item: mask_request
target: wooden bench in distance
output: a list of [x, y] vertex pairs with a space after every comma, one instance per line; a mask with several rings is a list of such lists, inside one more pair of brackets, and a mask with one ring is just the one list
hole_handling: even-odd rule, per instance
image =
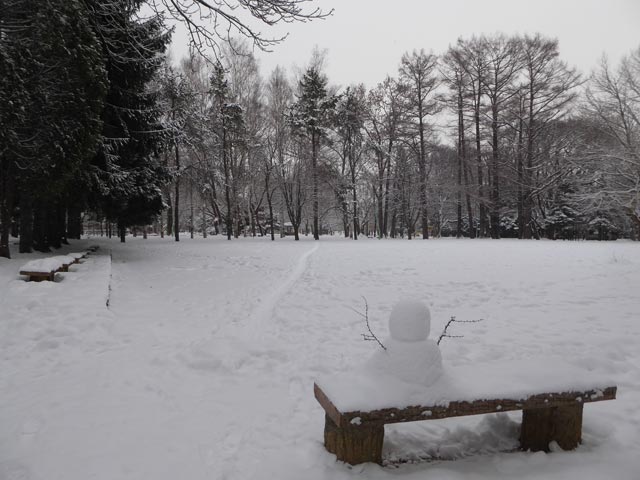
[[76, 261], [75, 257], [68, 255], [62, 255], [53, 257], [52, 258], [59, 260], [60, 264], [58, 271], [63, 272], [68, 272], [69, 267], [73, 264], [77, 262]]
[[617, 388], [608, 380], [586, 379], [589, 373], [570, 365], [555, 366], [555, 370], [546, 370], [555, 364], [545, 361], [541, 365], [517, 363], [477, 365], [447, 369], [443, 377], [430, 387], [412, 385], [382, 376], [367, 378], [369, 372], [340, 375], [319, 380], [314, 386], [315, 397], [326, 412], [324, 438], [325, 448], [340, 460], [354, 465], [365, 462], [382, 463], [382, 450], [385, 424], [417, 421], [518, 410], [523, 410], [520, 445], [523, 450], [549, 451], [549, 444], [554, 441], [564, 450], [575, 449], [581, 441], [583, 404], [615, 399]]
[[88, 253], [88, 252], [84, 251], [86, 252], [76, 252], [68, 253], [67, 256], [74, 258], [74, 263], [82, 263], [79, 261], [87, 257]]

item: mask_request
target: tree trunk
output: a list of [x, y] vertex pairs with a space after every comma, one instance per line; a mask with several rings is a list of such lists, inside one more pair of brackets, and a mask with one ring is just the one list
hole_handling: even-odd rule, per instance
[[274, 223], [274, 214], [273, 209], [272, 194], [267, 193], [267, 199], [269, 211], [269, 215], [270, 231], [271, 240], [273, 241], [275, 240]]
[[205, 206], [204, 199], [201, 198], [202, 203], [201, 207], [202, 223], [202, 232], [203, 238], [207, 238], [208, 233], [207, 232], [207, 228], [206, 211]]
[[285, 207], [287, 202], [284, 194], [283, 192], [281, 200], [280, 225], [280, 238], [284, 238], [285, 236], [285, 230], [284, 226], [285, 220]]
[[475, 238], [476, 236], [474, 221], [473, 216], [473, 211], [470, 192], [470, 181], [469, 177], [468, 166], [465, 161], [464, 170], [464, 180], [466, 188], [465, 196], [466, 198], [466, 204], [468, 220], [468, 234], [471, 239]]
[[[419, 165], [419, 179], [420, 183], [419, 188], [420, 214], [421, 219], [422, 239], [429, 239], [428, 225], [427, 194], [426, 156], [425, 150], [423, 112], [421, 100], [418, 105], [419, 121], [420, 152]], [[419, 86], [418, 91], [418, 98], [421, 99], [421, 90]]]
[[531, 81], [529, 97], [529, 119], [527, 133], [526, 168], [524, 168], [523, 183], [523, 203], [522, 207], [523, 219], [523, 223], [522, 238], [528, 239], [532, 239], [532, 213], [533, 207], [532, 186], [534, 147], [534, 134], [535, 136], [534, 123], [535, 120], [533, 111], [534, 107], [534, 96], [533, 83]]
[[522, 104], [520, 110], [520, 116], [518, 124], [518, 133], [517, 154], [516, 158], [517, 168], [517, 221], [519, 232], [519, 238], [524, 238], [524, 224], [525, 222], [523, 208], [523, 185], [524, 181], [523, 174], [523, 160], [522, 156], [523, 148], [523, 118]]
[[179, 147], [176, 141], [175, 150], [176, 170], [177, 172], [175, 184], [174, 217], [174, 229], [175, 241], [180, 241], [179, 235], [180, 231], [179, 220], [179, 208], [180, 186], [180, 162]]
[[345, 197], [345, 193], [342, 192], [340, 202], [341, 202], [342, 218], [344, 233], [345, 238], [350, 238], [351, 236], [350, 225], [348, 211], [348, 205]]
[[42, 252], [50, 252], [49, 243], [47, 237], [47, 225], [45, 208], [43, 205], [42, 201], [37, 201], [34, 206], [34, 250]]
[[119, 220], [117, 225], [118, 233], [118, 234], [120, 238], [120, 242], [123, 243], [125, 243], [126, 237], [126, 228]]
[[167, 202], [168, 204], [166, 216], [167, 216], [166, 223], [166, 232], [169, 237], [173, 236], [173, 208], [172, 206], [173, 204], [170, 192], [169, 194], [168, 192], [167, 198]]
[[53, 203], [52, 201], [47, 207], [45, 213], [46, 228], [46, 232], [47, 241], [48, 245], [53, 247], [57, 249], [61, 248], [61, 240], [59, 228], [58, 209], [57, 202]]
[[265, 190], [269, 212], [270, 237], [273, 242], [275, 240], [274, 223], [273, 200], [273, 193], [274, 193], [271, 189], [270, 184], [272, 169], [267, 166], [265, 174]]
[[227, 150], [226, 127], [224, 124], [224, 115], [223, 118], [223, 123], [222, 127], [223, 131], [222, 152], [223, 156], [223, 167], [225, 179], [225, 197], [227, 209], [226, 210], [226, 220], [227, 239], [231, 240], [233, 232], [232, 209], [231, 203], [230, 176], [228, 154]]
[[319, 240], [319, 210], [318, 187], [317, 157], [317, 144], [319, 140], [318, 134], [314, 132], [311, 136], [312, 148], [312, 170], [313, 196], [312, 200], [313, 206], [313, 234], [315, 240]]
[[190, 179], [189, 185], [190, 205], [190, 238], [193, 239], [194, 237], [195, 224], [194, 223], [194, 214], [193, 193], [193, 183]]
[[20, 234], [19, 253], [30, 253], [33, 251], [34, 239], [34, 219], [33, 202], [31, 197], [24, 192], [20, 197]]
[[492, 120], [491, 124], [492, 134], [492, 152], [491, 175], [491, 194], [490, 225], [491, 237], [494, 239], [499, 239], [501, 235], [500, 230], [500, 200], [499, 177], [499, 136], [498, 131], [499, 127], [498, 120], [498, 110], [495, 104], [492, 108]]
[[486, 221], [486, 207], [484, 201], [483, 170], [480, 131], [480, 112], [481, 90], [481, 81], [479, 78], [478, 83], [478, 88], [475, 100], [474, 116], [476, 149], [476, 158], [478, 178], [477, 177], [478, 185], [479, 222], [479, 237], [486, 237], [487, 228]]
[[67, 236], [67, 228], [66, 209], [63, 204], [59, 202], [56, 207], [57, 213], [57, 229], [61, 243], [65, 245], [69, 244]]
[[358, 241], [359, 227], [358, 211], [357, 198], [356, 179], [355, 168], [354, 164], [351, 169], [352, 192], [353, 210], [353, 239]]
[[9, 242], [12, 222], [13, 200], [14, 189], [9, 175], [6, 175], [7, 172], [3, 171], [2, 174], [0, 189], [0, 222], [1, 226], [0, 235], [0, 257], [11, 258]]
[[[457, 226], [456, 237], [461, 238], [463, 234], [462, 201], [462, 179], [463, 175], [462, 171], [464, 167], [465, 159], [465, 149], [464, 124], [462, 94], [462, 86], [458, 84], [458, 151], [457, 174], [458, 191], [457, 192]], [[471, 230], [472, 225], [468, 226]]]
[[393, 140], [389, 140], [387, 151], [387, 156], [384, 165], [384, 172], [386, 172], [386, 177], [384, 191], [384, 213], [383, 217], [382, 229], [385, 238], [389, 233], [388, 224], [389, 198], [391, 176], [391, 160], [393, 144]]
[[82, 234], [82, 212], [79, 206], [74, 205], [67, 207], [67, 237], [73, 239], [80, 239]]

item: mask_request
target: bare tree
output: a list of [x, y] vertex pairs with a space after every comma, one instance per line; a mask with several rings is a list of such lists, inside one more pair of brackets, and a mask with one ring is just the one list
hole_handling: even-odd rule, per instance
[[470, 79], [469, 85], [472, 115], [473, 120], [476, 167], [476, 178], [478, 189], [477, 193], [478, 207], [478, 236], [483, 237], [487, 236], [488, 231], [487, 218], [487, 206], [485, 200], [485, 162], [483, 158], [481, 128], [481, 121], [483, 106], [483, 99], [485, 91], [483, 82], [488, 66], [482, 40], [473, 36], [470, 40], [459, 39], [456, 46], [456, 54], [458, 62]]
[[[402, 123], [405, 117], [405, 108], [403, 100], [403, 86], [389, 76], [368, 94], [368, 109], [365, 127], [368, 148], [374, 155], [374, 177], [373, 193], [376, 201], [376, 221], [379, 238], [386, 237], [389, 232], [389, 222], [390, 192], [392, 185], [392, 159], [394, 150], [401, 136]], [[395, 232], [392, 227], [390, 235], [394, 236]]]
[[[265, 186], [270, 213], [271, 236], [274, 240], [273, 190], [271, 186], [271, 174], [275, 171], [278, 175], [281, 191], [283, 195], [283, 202], [289, 211], [295, 211], [292, 204], [293, 196], [293, 191], [285, 191], [285, 182], [288, 176], [285, 172], [285, 159], [290, 139], [286, 116], [293, 99], [293, 93], [283, 68], [277, 67], [270, 76], [266, 86], [266, 120], [268, 124], [266, 138], [268, 152], [265, 158]], [[281, 234], [284, 234], [284, 217], [282, 216], [280, 223]]]
[[591, 182], [598, 188], [582, 198], [583, 202], [596, 203], [600, 205], [622, 209], [634, 223], [640, 237], [640, 47], [624, 58], [618, 70], [612, 71], [606, 59], [602, 59], [601, 65], [591, 78], [586, 96], [586, 112], [596, 130], [602, 137], [602, 142], [590, 143], [586, 158], [591, 174]]
[[520, 38], [509, 38], [503, 35], [482, 38], [482, 46], [486, 53], [487, 69], [482, 80], [489, 103], [490, 111], [491, 145], [492, 155], [490, 167], [490, 229], [492, 238], [497, 239], [501, 237], [500, 226], [501, 205], [500, 192], [500, 139], [501, 129], [504, 125], [503, 112], [510, 100], [518, 93], [518, 89], [514, 86], [514, 82], [521, 69], [522, 63], [520, 51]]
[[286, 39], [287, 35], [273, 36], [262, 32], [260, 28], [265, 27], [270, 28], [278, 24], [310, 21], [325, 18], [333, 13], [333, 9], [325, 13], [318, 7], [307, 8], [309, 0], [147, 0], [147, 4], [157, 13], [165, 14], [186, 26], [189, 33], [190, 47], [206, 57], [206, 49], [211, 49], [216, 58], [220, 58], [223, 45], [232, 44], [235, 37], [245, 37], [259, 50], [268, 51]]
[[469, 175], [467, 161], [467, 146], [465, 120], [465, 104], [472, 91], [473, 80], [468, 74], [465, 67], [465, 58], [459, 49], [451, 47], [443, 59], [442, 74], [451, 92], [451, 96], [448, 103], [456, 113], [457, 120], [457, 214], [456, 236], [460, 238], [463, 234], [462, 195], [464, 189], [466, 204], [468, 227], [468, 234], [470, 238], [475, 238], [475, 233], [472, 204], [469, 189]]
[[519, 183], [522, 187], [520, 229], [522, 238], [529, 239], [532, 235], [533, 186], [534, 176], [539, 160], [539, 152], [536, 147], [538, 142], [547, 130], [568, 111], [567, 107], [576, 97], [575, 87], [580, 83], [580, 76], [564, 62], [558, 59], [558, 40], [547, 39], [538, 34], [532, 37], [525, 36], [522, 43], [523, 83], [526, 116], [524, 120], [526, 143], [524, 154], [526, 164], [519, 167]]
[[417, 130], [418, 140], [418, 160], [420, 195], [420, 210], [422, 234], [423, 239], [427, 239], [429, 235], [428, 230], [427, 181], [428, 180], [426, 142], [427, 127], [426, 118], [436, 113], [439, 109], [435, 91], [439, 84], [437, 73], [437, 57], [433, 54], [426, 54], [423, 49], [418, 52], [414, 50], [411, 54], [405, 53], [401, 59], [400, 72], [400, 78], [408, 87], [405, 91], [409, 113]]

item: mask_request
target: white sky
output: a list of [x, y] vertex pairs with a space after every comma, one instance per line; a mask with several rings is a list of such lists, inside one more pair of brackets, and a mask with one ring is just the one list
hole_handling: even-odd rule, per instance
[[[406, 51], [423, 48], [441, 54], [461, 36], [467, 38], [474, 34], [501, 32], [508, 33], [539, 33], [559, 39], [561, 58], [587, 74], [597, 63], [603, 52], [614, 62], [623, 55], [640, 46], [640, 0], [347, 0], [316, 0], [309, 5], [317, 5], [326, 10], [335, 9], [331, 17], [305, 24], [287, 24], [269, 31], [267, 27], [260, 29], [275, 36], [288, 32], [290, 36], [270, 53], [257, 52], [263, 76], [267, 76], [276, 65], [282, 65], [288, 69], [295, 65], [302, 67], [308, 63], [314, 46], [328, 50], [326, 69], [330, 83], [344, 85], [363, 82], [370, 88], [382, 80], [388, 74], [395, 76], [401, 55]], [[186, 55], [185, 34], [179, 31], [174, 40], [173, 52], [175, 56]]]

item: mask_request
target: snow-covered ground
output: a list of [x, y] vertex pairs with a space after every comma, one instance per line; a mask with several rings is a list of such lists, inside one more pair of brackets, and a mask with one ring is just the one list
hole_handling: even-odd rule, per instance
[[[17, 275], [21, 265], [42, 255], [15, 255], [13, 260], [0, 259], [0, 480], [148, 480], [251, 479], [304, 480], [367, 478], [374, 479], [639, 479], [640, 471], [640, 243], [536, 242], [473, 240], [388, 241], [324, 238], [320, 241], [241, 239], [229, 242], [219, 238], [184, 240], [129, 238], [124, 246], [115, 240], [94, 238], [76, 242], [61, 253], [79, 250], [90, 243], [102, 245], [97, 254], [57, 276], [56, 282], [27, 283]], [[583, 443], [575, 452], [536, 453], [508, 452], [517, 446], [519, 413], [423, 422], [387, 427], [384, 451], [386, 467], [368, 464], [351, 468], [334, 460], [323, 448], [324, 413], [311, 392], [314, 379], [335, 372], [347, 371], [376, 353], [377, 343], [363, 341], [364, 321], [352, 309], [364, 311], [362, 296], [367, 297], [372, 330], [385, 338], [390, 307], [400, 298], [421, 299], [430, 306], [432, 339], [451, 316], [485, 321], [452, 327], [465, 338], [445, 339], [441, 345], [444, 367], [558, 356], [617, 380], [618, 400], [585, 405]]]

